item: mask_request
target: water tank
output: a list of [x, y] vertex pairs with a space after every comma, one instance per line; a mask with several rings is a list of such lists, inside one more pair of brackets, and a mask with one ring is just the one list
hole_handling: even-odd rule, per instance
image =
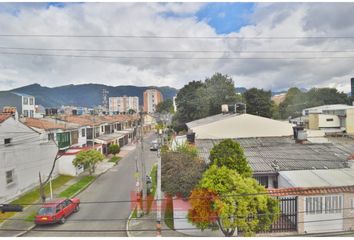
[[228, 113], [229, 112], [228, 105], [226, 104], [225, 104], [221, 105], [222, 114], [223, 113]]
[[195, 133], [187, 133], [186, 138], [187, 136], [187, 141], [190, 143], [194, 143], [195, 141]]

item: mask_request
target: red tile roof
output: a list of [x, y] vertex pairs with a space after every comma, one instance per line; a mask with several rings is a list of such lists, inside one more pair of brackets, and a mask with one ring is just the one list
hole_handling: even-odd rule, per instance
[[340, 193], [354, 193], [354, 185], [350, 186], [346, 186], [316, 187], [302, 187], [286, 188], [272, 189], [268, 189], [268, 193], [273, 196], [298, 196], [319, 195], [327, 194]]
[[347, 160], [354, 160], [354, 154], [353, 154], [349, 156], [348, 156]]
[[43, 119], [33, 118], [26, 118], [24, 122], [24, 124], [30, 127], [34, 127], [35, 128], [47, 130], [54, 129], [65, 129], [65, 125], [61, 124], [57, 124], [53, 122], [47, 121]]
[[9, 113], [0, 113], [0, 123], [4, 122], [6, 120], [10, 117], [11, 117], [11, 114]]

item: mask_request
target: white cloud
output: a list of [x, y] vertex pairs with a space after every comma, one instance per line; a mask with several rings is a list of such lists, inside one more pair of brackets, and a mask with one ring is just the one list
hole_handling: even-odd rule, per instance
[[[350, 59], [310, 60], [190, 60], [73, 58], [59, 57], [38, 57], [0, 54], [0, 89], [4, 90], [32, 83], [39, 83], [46, 86], [55, 86], [67, 84], [100, 83], [115, 85], [167, 85], [179, 88], [191, 80], [199, 80], [209, 76], [216, 72], [220, 72], [233, 76], [237, 86], [254, 87], [277, 90], [295, 86], [309, 88], [315, 86], [335, 86], [344, 91], [349, 91], [349, 79], [354, 73]], [[21, 4], [12, 5], [3, 3], [0, 13], [0, 32], [4, 34], [38, 34], [125, 35], [188, 36], [217, 36], [214, 29], [204, 21], [198, 21], [195, 14], [204, 4], [196, 3], [101, 3], [69, 4], [62, 8], [51, 6], [47, 8], [42, 4], [27, 5]], [[254, 40], [158, 39], [87, 38], [0, 38], [0, 46], [47, 48], [112, 49], [161, 50], [244, 50], [279, 51], [354, 50], [352, 39], [336, 39], [326, 40], [320, 39]], [[229, 35], [242, 37], [257, 36], [342, 36], [354, 31], [353, 18], [354, 4], [316, 3], [277, 3], [273, 4], [257, 4], [250, 18], [250, 24]], [[130, 53], [72, 52], [52, 51], [45, 53], [62, 54], [112, 55], [117, 56], [216, 57], [224, 55], [219, 53]], [[315, 53], [299, 54], [284, 54], [236, 53], [228, 56], [255, 57], [324, 56]], [[354, 56], [354, 53], [336, 53], [335, 56]], [[25, 51], [33, 54], [39, 51]]]

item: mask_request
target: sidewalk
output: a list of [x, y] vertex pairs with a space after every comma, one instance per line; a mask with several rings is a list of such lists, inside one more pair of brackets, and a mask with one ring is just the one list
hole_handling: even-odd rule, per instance
[[[35, 204], [24, 208], [23, 211], [18, 213], [1, 223], [0, 228], [0, 236], [3, 237], [15, 237], [19, 236], [23, 234], [27, 231], [31, 229], [35, 226], [33, 222], [33, 221], [28, 220], [24, 220], [34, 213], [38, 211], [41, 205], [41, 203], [39, 199]], [[63, 185], [59, 188], [54, 190], [53, 193], [53, 198], [57, 198], [59, 194], [60, 193], [70, 186], [74, 184], [80, 180], [83, 177], [87, 175], [87, 173], [83, 173], [77, 177], [73, 179], [72, 179]], [[8, 229], [20, 229], [23, 231], [1, 231]]]
[[[157, 233], [156, 228], [156, 211], [151, 211], [150, 213], [140, 218], [137, 218], [129, 220], [127, 224], [127, 231], [128, 237], [156, 237]], [[161, 230], [162, 228], [161, 235], [163, 237], [188, 237], [188, 235], [175, 231], [169, 228], [165, 223], [163, 217], [161, 220]]]
[[[20, 236], [35, 227], [34, 221], [23, 220], [27, 218], [32, 214], [38, 211], [41, 205], [39, 199], [35, 204], [24, 208], [23, 211], [18, 213], [1, 223], [0, 224], [0, 237], [15, 237]], [[57, 198], [60, 193], [66, 189], [80, 180], [80, 179], [88, 174], [87, 172], [83, 172], [83, 173], [67, 182], [59, 188], [53, 191], [53, 198]], [[104, 173], [115, 165], [115, 163], [109, 162], [107, 158], [101, 162], [97, 164], [95, 173], [92, 175], [99, 176]], [[121, 157], [126, 156], [129, 152], [135, 149], [136, 145], [134, 144], [129, 144], [121, 148], [123, 149], [119, 155]], [[10, 229], [19, 229], [22, 231], [10, 231]], [[76, 195], [85, 189], [84, 187], [80, 192], [76, 193]]]

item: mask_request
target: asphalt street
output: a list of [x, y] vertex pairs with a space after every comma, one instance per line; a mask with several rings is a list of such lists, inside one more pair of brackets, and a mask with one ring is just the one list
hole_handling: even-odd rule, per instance
[[[71, 215], [64, 224], [58, 224], [38, 226], [32, 231], [24, 235], [26, 237], [81, 237], [89, 236], [93, 237], [110, 236], [126, 236], [125, 228], [126, 226], [126, 221], [116, 219], [127, 219], [132, 211], [131, 203], [127, 202], [118, 202], [113, 203], [84, 203], [80, 205], [80, 211]], [[139, 145], [136, 149], [132, 151], [126, 156], [115, 166], [102, 175], [82, 193], [77, 196], [83, 202], [123, 201], [131, 199], [131, 193], [135, 191], [136, 187], [136, 180], [135, 176], [136, 168], [136, 160], [139, 155], [140, 148]], [[148, 174], [152, 168], [153, 164], [157, 162], [157, 156], [156, 152], [150, 151], [149, 148], [150, 142], [157, 137], [153, 135], [144, 139], [144, 147], [143, 158], [146, 164], [146, 173]]]

